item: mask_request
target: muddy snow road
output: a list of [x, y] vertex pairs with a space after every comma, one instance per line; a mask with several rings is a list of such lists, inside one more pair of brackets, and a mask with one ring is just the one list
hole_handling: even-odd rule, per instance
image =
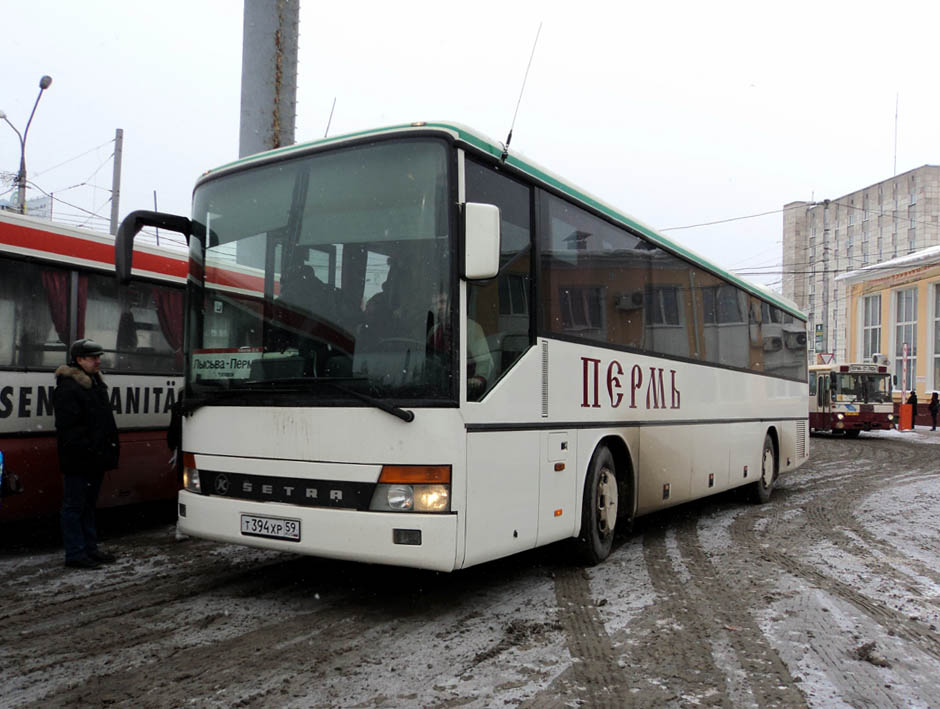
[[191, 540], [177, 543], [170, 524], [128, 530], [105, 541], [120, 562], [96, 571], [65, 570], [57, 549], [41, 542], [4, 540], [0, 562], [0, 706], [22, 706], [262, 707], [665, 706], [940, 706], [940, 451], [938, 434], [921, 433], [852, 440], [814, 438], [810, 462], [781, 482], [770, 504], [756, 507], [728, 494], [640, 520], [633, 532], [622, 536], [606, 564], [585, 570], [570, 563], [563, 547], [552, 547], [449, 575], [327, 561]]

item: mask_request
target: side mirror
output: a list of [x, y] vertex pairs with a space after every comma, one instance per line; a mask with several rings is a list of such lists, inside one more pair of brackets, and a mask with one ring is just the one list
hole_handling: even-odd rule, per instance
[[896, 374], [892, 376], [893, 385], [895, 388], [897, 385], [897, 376]]
[[191, 222], [188, 218], [170, 214], [140, 210], [129, 213], [122, 221], [118, 229], [115, 239], [115, 271], [120, 284], [127, 284], [131, 278], [133, 255], [133, 245], [136, 234], [145, 226], [151, 226], [177, 232], [183, 235], [188, 243], [191, 232]]
[[464, 260], [463, 277], [469, 280], [481, 280], [495, 277], [499, 270], [500, 244], [500, 212], [498, 207], [494, 205], [468, 202], [463, 205], [464, 237]]

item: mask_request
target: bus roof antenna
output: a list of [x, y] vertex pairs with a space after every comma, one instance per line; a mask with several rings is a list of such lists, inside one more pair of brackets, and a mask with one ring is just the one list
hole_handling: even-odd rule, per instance
[[529, 71], [535, 51], [542, 26], [542, 22], [540, 22], [523, 80], [522, 85], [510, 128], [507, 139], [503, 147], [501, 158], [501, 162], [505, 162], [508, 156], [509, 148], [511, 142], [514, 125], [522, 98]]
[[335, 107], [336, 101], [336, 96], [334, 98], [329, 116], [328, 121], [324, 135], [325, 139], [328, 135], [328, 133], [331, 122]]

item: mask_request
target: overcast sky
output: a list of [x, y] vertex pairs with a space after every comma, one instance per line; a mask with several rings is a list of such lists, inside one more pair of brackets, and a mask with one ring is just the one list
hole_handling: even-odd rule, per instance
[[[771, 284], [780, 282], [782, 205], [793, 200], [836, 198], [919, 165], [940, 163], [940, 100], [936, 35], [940, 24], [940, 2], [672, 2], [652, 3], [512, 1], [402, 3], [301, 0], [297, 142], [322, 138], [335, 99], [330, 135], [416, 120], [456, 120], [501, 141], [506, 139], [537, 30], [543, 23], [510, 147], [649, 225], [666, 229], [770, 212], [767, 216], [666, 233], [721, 265]], [[160, 210], [188, 214], [193, 183], [202, 172], [237, 157], [243, 8], [242, 0], [162, 0], [158, 2], [32, 0], [2, 3], [0, 108], [22, 132], [44, 73], [52, 76], [27, 137], [27, 172], [32, 183], [70, 204], [56, 202], [54, 217], [74, 224], [87, 220], [86, 210], [103, 216], [85, 225], [108, 229], [114, 129], [125, 130], [120, 213], [153, 208], [155, 190]], [[19, 141], [6, 124], [0, 126], [0, 198], [6, 198], [19, 162]], [[899, 106], [895, 153], [895, 103]]]

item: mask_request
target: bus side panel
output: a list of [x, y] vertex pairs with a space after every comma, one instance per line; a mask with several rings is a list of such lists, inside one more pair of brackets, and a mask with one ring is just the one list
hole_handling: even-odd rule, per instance
[[808, 460], [810, 449], [807, 421], [784, 421], [777, 425], [780, 443], [778, 466], [780, 474], [795, 470]]
[[[691, 496], [691, 484], [690, 473], [692, 462], [692, 456], [697, 454], [687, 440], [690, 433], [688, 428], [681, 429], [673, 426], [663, 426], [647, 425], [640, 430], [640, 455], [638, 475], [638, 503], [637, 514], [640, 515], [689, 500]], [[668, 497], [663, 489], [668, 484]], [[720, 444], [720, 441], [711, 441], [711, 445]]]
[[538, 431], [520, 432], [474, 432], [467, 435], [466, 549], [464, 567], [535, 548], [538, 530], [538, 481], [540, 443]]
[[696, 497], [706, 496], [727, 488], [732, 484], [729, 474], [729, 453], [745, 443], [745, 436], [739, 424], [709, 425], [698, 426], [688, 432], [690, 438], [682, 444], [691, 449], [691, 496]]
[[63, 492], [62, 477], [59, 467], [55, 435], [7, 437], [0, 442], [4, 456], [4, 476], [15, 472], [23, 487], [23, 492], [3, 497], [0, 501], [0, 522], [18, 521], [57, 514], [61, 506]]
[[99, 507], [108, 507], [152, 501], [167, 501], [175, 499], [180, 486], [176, 470], [169, 462], [171, 452], [167, 446], [165, 430], [120, 433], [121, 448], [119, 468], [106, 473], [98, 503]]
[[[120, 433], [121, 451], [119, 468], [105, 473], [97, 507], [102, 508], [151, 501], [167, 501], [175, 498], [178, 488], [176, 472], [168, 463], [170, 453], [166, 444], [166, 431], [151, 431]], [[0, 502], [0, 522], [9, 522], [58, 515], [61, 506], [63, 489], [55, 436], [44, 435], [7, 438], [2, 443], [5, 472], [16, 473], [23, 486], [23, 493], [6, 496]]]

